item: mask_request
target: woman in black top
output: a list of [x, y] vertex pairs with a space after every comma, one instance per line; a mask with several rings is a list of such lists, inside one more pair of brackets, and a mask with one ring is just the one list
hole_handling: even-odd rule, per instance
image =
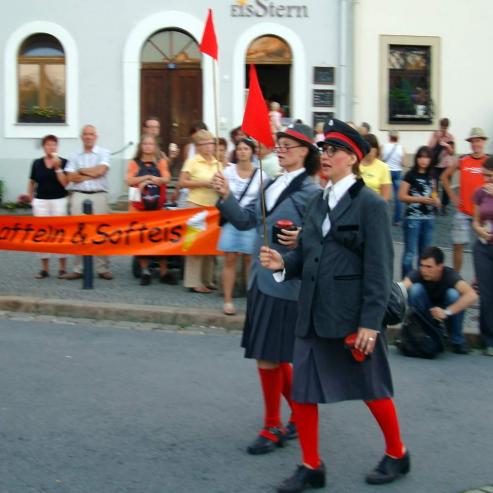
[[402, 260], [402, 278], [406, 277], [407, 273], [413, 270], [413, 263], [415, 258], [420, 256], [423, 250], [432, 243], [435, 220], [435, 208], [440, 207], [440, 201], [437, 196], [436, 185], [433, 179], [431, 161], [431, 150], [426, 146], [422, 146], [416, 151], [413, 168], [405, 176], [400, 185], [398, 199], [406, 204], [405, 218], [403, 222], [404, 240], [404, 250]]
[[[67, 194], [66, 187], [68, 183], [64, 170], [68, 160], [59, 157], [57, 153], [58, 147], [58, 140], [56, 136], [52, 135], [47, 135], [42, 140], [42, 145], [45, 153], [44, 157], [34, 160], [32, 164], [30, 178], [28, 186], [28, 194], [31, 198], [33, 213], [34, 216], [60, 216], [67, 215]], [[49, 254], [41, 253], [41, 271], [34, 277], [37, 279], [43, 279], [49, 276]], [[59, 254], [59, 277], [66, 273], [66, 256]]]

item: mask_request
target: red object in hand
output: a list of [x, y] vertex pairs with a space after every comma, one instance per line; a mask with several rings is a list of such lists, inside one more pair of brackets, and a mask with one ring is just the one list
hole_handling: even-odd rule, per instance
[[344, 342], [345, 347], [350, 350], [353, 357], [357, 362], [363, 362], [366, 358], [367, 355], [355, 347], [355, 345], [358, 333], [356, 332], [352, 333], [345, 337]]
[[295, 226], [293, 222], [289, 220], [278, 220], [275, 225], [276, 225], [277, 228], [281, 229], [290, 230], [295, 229]]
[[276, 221], [276, 222], [272, 228], [272, 242], [278, 244], [279, 244], [278, 234], [282, 234], [280, 230], [288, 230], [292, 231], [297, 229], [296, 225], [290, 220], [285, 220], [287, 219], [282, 220], [283, 219]]

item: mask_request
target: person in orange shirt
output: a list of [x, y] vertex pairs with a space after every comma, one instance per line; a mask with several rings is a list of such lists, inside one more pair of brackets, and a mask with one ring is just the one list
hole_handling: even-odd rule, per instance
[[[457, 211], [454, 217], [452, 231], [453, 253], [453, 266], [456, 272], [460, 273], [463, 261], [463, 256], [464, 246], [470, 242], [472, 237], [472, 225], [474, 209], [472, 198], [475, 191], [484, 184], [484, 179], [482, 173], [482, 167], [484, 162], [488, 156], [484, 152], [484, 148], [487, 138], [482, 128], [476, 127], [471, 130], [470, 136], [466, 140], [470, 143], [472, 152], [464, 156], [457, 162], [450, 167], [442, 174], [441, 179], [442, 185], [453, 204], [457, 207]], [[452, 188], [451, 181], [453, 176], [458, 169], [460, 173], [460, 191], [458, 195]]]
[[[171, 179], [167, 160], [163, 158], [155, 137], [151, 135], [143, 135], [138, 145], [136, 156], [128, 163], [126, 181], [129, 187], [134, 187], [139, 189], [142, 195], [147, 185], [154, 185], [160, 187], [160, 197], [156, 204], [162, 205], [165, 200], [165, 186]], [[156, 257], [140, 256], [138, 258], [141, 269], [140, 285], [149, 285], [151, 281], [151, 277], [149, 266], [151, 259]], [[157, 257], [159, 265], [161, 282], [169, 284], [176, 285], [178, 281], [168, 272], [167, 265], [167, 260], [165, 256]], [[129, 201], [129, 212], [135, 212], [143, 209], [137, 207]]]

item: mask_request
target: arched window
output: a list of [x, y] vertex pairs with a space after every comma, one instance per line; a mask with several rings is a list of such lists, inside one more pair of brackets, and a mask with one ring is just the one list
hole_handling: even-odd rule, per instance
[[143, 64], [165, 64], [171, 68], [178, 64], [182, 66], [200, 65], [201, 59], [201, 54], [196, 40], [188, 33], [175, 29], [167, 29], [155, 33], [147, 40], [142, 49], [141, 60]]
[[38, 33], [30, 36], [23, 41], [18, 53], [18, 123], [66, 123], [66, 85], [65, 52], [60, 42], [53, 35]]

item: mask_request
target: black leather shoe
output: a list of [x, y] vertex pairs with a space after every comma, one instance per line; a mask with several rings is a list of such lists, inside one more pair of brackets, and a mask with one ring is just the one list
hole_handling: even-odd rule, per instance
[[289, 421], [285, 428], [285, 432], [284, 435], [287, 440], [291, 440], [297, 438], [298, 435], [296, 425], [294, 422]]
[[466, 343], [463, 343], [459, 344], [452, 344], [452, 351], [456, 354], [467, 354], [469, 353], [469, 349]]
[[145, 273], [141, 275], [140, 285], [142, 286], [146, 286], [150, 284], [151, 282], [151, 275]]
[[278, 447], [283, 447], [286, 439], [283, 430], [279, 428], [265, 428], [257, 437], [247, 448], [247, 452], [250, 454], [255, 455], [265, 454], [274, 451]]
[[160, 282], [164, 284], [172, 285], [176, 285], [179, 283], [178, 282], [174, 275], [169, 272], [167, 272], [167, 273], [160, 277]]
[[277, 493], [300, 493], [309, 488], [321, 488], [325, 486], [326, 476], [325, 466], [322, 462], [319, 467], [315, 469], [311, 469], [303, 465], [298, 466], [296, 472], [290, 477], [282, 482], [277, 488]]
[[401, 459], [396, 459], [389, 456], [385, 455], [376, 468], [366, 476], [366, 482], [370, 484], [383, 484], [391, 482], [403, 475], [407, 474], [410, 470], [410, 455], [407, 450], [405, 454]]

